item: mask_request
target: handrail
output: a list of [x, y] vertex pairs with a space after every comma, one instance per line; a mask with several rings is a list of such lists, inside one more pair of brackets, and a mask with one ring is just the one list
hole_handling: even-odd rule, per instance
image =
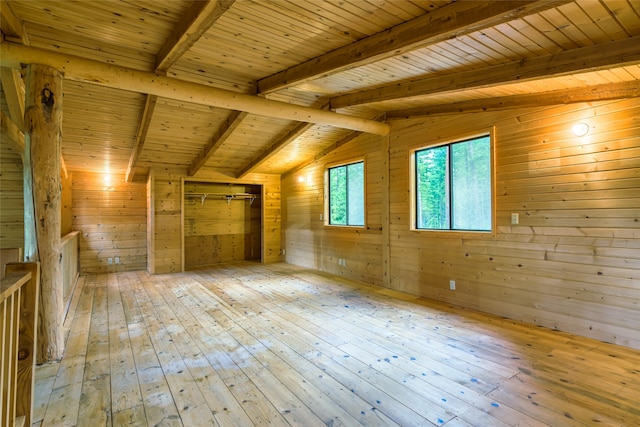
[[31, 425], [33, 402], [35, 357], [37, 334], [37, 321], [39, 282], [40, 272], [38, 263], [8, 263], [6, 267], [6, 276], [0, 282], [0, 346], [1, 350], [0, 355], [0, 425], [7, 426], [18, 425], [19, 422], [27, 426]]
[[79, 273], [79, 231], [73, 231], [61, 238], [62, 273], [63, 275], [63, 288], [64, 316], [66, 316], [72, 297]]

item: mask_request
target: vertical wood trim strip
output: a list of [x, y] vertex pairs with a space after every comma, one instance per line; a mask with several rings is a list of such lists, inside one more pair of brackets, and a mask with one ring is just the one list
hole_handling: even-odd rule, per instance
[[384, 287], [389, 287], [391, 282], [390, 273], [390, 198], [389, 196], [390, 186], [389, 182], [390, 178], [390, 136], [382, 137], [382, 149], [384, 166], [382, 169], [382, 192], [381, 196], [382, 200], [382, 253], [383, 273], [382, 282]]

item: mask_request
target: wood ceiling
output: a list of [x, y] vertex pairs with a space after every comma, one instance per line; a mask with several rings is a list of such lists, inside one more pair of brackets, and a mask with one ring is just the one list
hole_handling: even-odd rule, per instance
[[[3, 139], [24, 129], [19, 70], [20, 55], [28, 50], [32, 58], [45, 58], [49, 52], [59, 55], [65, 66], [62, 156], [68, 170], [120, 173], [128, 180], [143, 179], [152, 166], [199, 177], [211, 173], [240, 178], [251, 172], [283, 174], [304, 165], [325, 151], [361, 134], [350, 122], [361, 119], [363, 127], [398, 118], [489, 109], [589, 101], [640, 96], [640, 2], [633, 0], [523, 1], [379, 0], [243, 0], [179, 1], [175, 0], [81, 1], [1, 0], [2, 34], [2, 107]], [[143, 84], [119, 84], [114, 76], [134, 74], [138, 71]], [[91, 78], [74, 68], [75, 61], [93, 67], [99, 75]], [[291, 106], [301, 107], [297, 116], [290, 113]], [[174, 95], [184, 86], [185, 96]]]

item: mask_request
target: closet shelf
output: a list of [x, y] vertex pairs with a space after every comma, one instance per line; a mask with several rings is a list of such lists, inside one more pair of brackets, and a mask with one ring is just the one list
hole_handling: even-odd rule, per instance
[[185, 196], [191, 199], [195, 199], [199, 198], [202, 205], [208, 197], [209, 198], [224, 199], [229, 203], [233, 200], [245, 200], [249, 199], [251, 206], [258, 195], [249, 193], [185, 193]]

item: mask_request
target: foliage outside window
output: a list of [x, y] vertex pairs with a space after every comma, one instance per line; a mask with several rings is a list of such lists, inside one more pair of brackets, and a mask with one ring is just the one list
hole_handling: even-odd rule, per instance
[[364, 177], [364, 161], [328, 168], [328, 198], [329, 202], [328, 213], [329, 217], [328, 221], [329, 225], [352, 226], [364, 226], [364, 196], [365, 192]]
[[491, 140], [489, 134], [478, 137], [435, 147], [418, 150], [414, 152], [415, 174], [415, 228], [420, 229], [473, 231], [492, 231], [492, 201]]

